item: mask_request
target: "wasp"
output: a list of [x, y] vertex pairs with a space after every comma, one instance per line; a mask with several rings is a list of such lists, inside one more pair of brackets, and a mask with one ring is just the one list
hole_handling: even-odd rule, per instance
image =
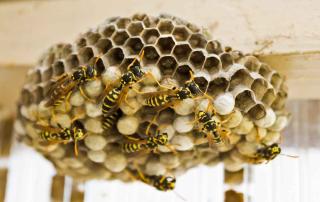
[[157, 130], [156, 135], [157, 136], [148, 136], [146, 140], [142, 140], [130, 138], [130, 139], [135, 141], [128, 143], [123, 143], [122, 146], [122, 150], [126, 153], [132, 153], [137, 152], [143, 150], [148, 150], [148, 149], [153, 151], [158, 148], [158, 146], [162, 145], [163, 146], [167, 145], [169, 140], [168, 138], [168, 134], [166, 133], [161, 133], [160, 135], [160, 130]]
[[89, 81], [96, 79], [97, 75], [97, 71], [95, 70], [94, 65], [98, 62], [98, 58], [93, 65], [80, 66], [71, 74], [65, 73], [60, 76], [54, 83], [52, 87], [49, 90], [47, 94], [49, 98], [47, 102], [45, 104], [46, 107], [54, 106], [56, 107], [60, 105], [65, 101], [63, 100], [69, 100], [71, 94], [74, 90], [79, 88], [80, 92], [86, 99], [90, 100], [82, 88], [83, 84], [87, 83]]
[[[157, 83], [157, 84], [161, 86], [161, 85], [153, 75], [152, 73], [148, 72], [144, 72], [141, 68], [140, 63], [136, 64], [137, 58], [136, 58], [128, 65], [127, 69], [128, 71], [121, 76], [120, 79], [119, 84], [115, 87], [113, 87], [109, 92], [107, 87], [104, 94], [103, 92], [103, 100], [102, 111], [104, 116], [106, 117], [110, 115], [116, 110], [118, 109], [119, 105], [123, 100], [130, 106], [130, 105], [126, 100], [129, 89], [133, 89], [134, 90], [138, 93], [141, 93], [140, 92], [136, 90], [132, 88], [133, 85], [142, 81], [147, 76], [151, 76]], [[144, 54], [144, 50], [142, 50], [139, 55], [139, 61], [142, 61]]]
[[118, 119], [122, 114], [122, 112], [119, 108], [118, 110], [114, 112], [114, 113], [109, 116], [102, 116], [102, 126], [104, 130], [108, 130], [109, 129], [115, 124]]
[[138, 168], [135, 170], [127, 169], [127, 171], [130, 177], [136, 180], [138, 180], [144, 183], [152, 186], [158, 190], [163, 191], [169, 191], [174, 189], [175, 188], [176, 178], [172, 176], [156, 175], [144, 175]]
[[201, 128], [201, 132], [205, 134], [204, 136], [208, 139], [209, 146], [211, 147], [216, 144], [219, 144], [223, 142], [228, 142], [228, 137], [231, 132], [230, 130], [222, 127], [222, 123], [227, 121], [225, 120], [222, 122], [213, 116], [217, 115], [213, 112], [212, 116], [211, 114], [207, 112], [201, 110], [196, 113], [196, 118], [195, 120], [202, 126]]
[[63, 128], [60, 124], [56, 124], [59, 126], [57, 127], [46, 126], [38, 124], [34, 126], [38, 129], [42, 130], [39, 135], [42, 139], [44, 141], [50, 143], [62, 143], [66, 144], [70, 142], [74, 142], [74, 148], [75, 156], [78, 156], [78, 150], [77, 145], [78, 141], [79, 141], [85, 138], [86, 134], [83, 124], [78, 120], [72, 120], [72, 122], [70, 128]]
[[274, 159], [279, 155], [282, 155], [293, 158], [298, 158], [298, 156], [294, 156], [285, 154], [281, 154], [281, 150], [280, 146], [276, 143], [273, 144], [269, 146], [264, 144], [263, 143], [263, 147], [257, 150], [254, 157], [248, 160], [250, 163], [259, 164], [266, 161], [268, 162]]
[[185, 82], [184, 86], [178, 89], [174, 87], [171, 89], [165, 91], [146, 93], [142, 95], [148, 98], [145, 99], [145, 105], [151, 107], [160, 107], [155, 116], [154, 116], [147, 129], [147, 134], [149, 130], [151, 125], [155, 122], [161, 111], [169, 107], [173, 107], [177, 102], [190, 98], [196, 99], [205, 97], [212, 101], [212, 98], [201, 90], [199, 86], [195, 81], [193, 72], [190, 69], [189, 74], [190, 72], [190, 79]]
[[195, 98], [200, 96], [201, 95], [209, 96], [202, 92], [199, 86], [194, 80], [193, 72], [191, 70], [190, 72], [191, 78], [187, 81], [185, 82], [184, 86], [178, 89], [175, 88], [175, 87], [166, 91], [154, 92], [148, 93], [144, 93], [144, 96], [148, 98], [145, 99], [145, 105], [151, 107], [161, 107], [166, 108], [175, 104], [175, 102], [183, 100], [189, 98]]

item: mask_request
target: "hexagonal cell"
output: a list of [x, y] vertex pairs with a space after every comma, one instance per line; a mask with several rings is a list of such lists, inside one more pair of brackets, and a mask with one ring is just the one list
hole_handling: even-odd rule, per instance
[[70, 55], [68, 58], [67, 56], [66, 63], [67, 67], [70, 69], [76, 68], [79, 67], [80, 62], [78, 58], [77, 54], [74, 54]]
[[53, 71], [55, 76], [58, 76], [64, 73], [65, 71], [64, 63], [61, 61], [56, 61], [53, 65]]
[[39, 69], [35, 70], [32, 70], [32, 72], [28, 72], [28, 82], [31, 83], [36, 84], [41, 82], [42, 81], [42, 77], [41, 73]]
[[177, 59], [179, 62], [183, 62], [187, 61], [189, 57], [192, 50], [189, 44], [187, 43], [183, 44], [178, 44], [174, 47], [173, 54]]
[[146, 16], [143, 20], [143, 22], [145, 26], [145, 27], [150, 28], [155, 28], [158, 23], [159, 19], [157, 18]]
[[124, 46], [127, 51], [130, 55], [138, 55], [143, 47], [143, 44], [141, 39], [139, 38], [141, 37], [136, 37], [132, 38], [129, 38], [126, 42]]
[[158, 52], [155, 47], [151, 46], [146, 46], [144, 49], [145, 53], [144, 54], [143, 62], [145, 65], [148, 64], [154, 64], [158, 61], [159, 57], [160, 57]]
[[87, 63], [94, 55], [94, 53], [91, 47], [84, 47], [86, 48], [82, 48], [79, 52], [79, 58], [82, 64], [83, 63]]
[[268, 65], [263, 63], [260, 65], [259, 74], [261, 74], [264, 78], [268, 79], [272, 72], [272, 71]]
[[27, 106], [31, 104], [33, 100], [33, 97], [32, 92], [31, 94], [29, 90], [24, 88], [25, 89], [22, 89], [21, 95], [21, 99], [20, 99], [22, 103], [22, 104]]
[[89, 32], [85, 35], [87, 35], [87, 38], [88, 44], [93, 45], [101, 38], [101, 35], [99, 33]]
[[128, 26], [131, 21], [129, 18], [119, 18], [116, 22], [116, 27], [117, 25], [118, 29], [124, 29]]
[[226, 78], [222, 77], [217, 77], [219, 78], [215, 78], [215, 79], [210, 81], [209, 84], [208, 88], [207, 93], [213, 96], [215, 96], [226, 91], [227, 90], [229, 86], [229, 82]]
[[218, 55], [222, 53], [223, 51], [222, 47], [220, 42], [216, 40], [212, 40], [214, 41], [209, 41], [206, 46], [206, 49], [209, 54], [216, 54]]
[[189, 44], [190, 43], [192, 48], [205, 48], [205, 47], [207, 43], [206, 39], [205, 38], [202, 34], [196, 33], [198, 34], [192, 34], [189, 40]]
[[[152, 122], [148, 121], [145, 121], [140, 124], [138, 129], [137, 130], [138, 133], [136, 134], [138, 134], [140, 138], [147, 138], [148, 136], [146, 134], [146, 130], [150, 124]], [[157, 125], [153, 123], [152, 123], [149, 130], [149, 135], [154, 134], [155, 134], [156, 131], [158, 127], [158, 125]]]
[[189, 30], [184, 26], [179, 26], [181, 27], [175, 27], [173, 31], [173, 35], [177, 42], [178, 41], [185, 41], [189, 38], [190, 34]]
[[275, 95], [274, 89], [268, 89], [265, 93], [261, 101], [266, 105], [269, 106], [274, 102], [276, 98], [276, 93]]
[[244, 65], [247, 68], [251, 71], [255, 71], [255, 72], [259, 71], [260, 66], [260, 62], [259, 61], [256, 57], [252, 56], [248, 56], [243, 60], [245, 60]]
[[256, 79], [252, 84], [250, 88], [252, 89], [250, 90], [253, 90], [257, 99], [261, 100], [267, 90], [268, 86], [268, 83], [263, 79]]
[[41, 102], [44, 96], [42, 87], [39, 86], [32, 92], [33, 96], [33, 101], [38, 104]]
[[63, 47], [62, 51], [60, 52], [62, 53], [61, 56], [62, 57], [64, 58], [71, 54], [73, 50], [72, 49], [72, 45], [70, 44], [65, 44]]
[[147, 15], [144, 13], [137, 13], [133, 15], [132, 18], [133, 21], [142, 21]]
[[121, 17], [117, 16], [115, 17], [111, 17], [106, 19], [107, 24], [108, 23], [112, 23], [116, 21], [116, 20], [120, 18]]
[[142, 32], [143, 28], [143, 26], [141, 22], [131, 22], [128, 27], [128, 31], [131, 36], [137, 36]]
[[[138, 57], [136, 56], [132, 56], [128, 58], [127, 57], [125, 58], [124, 59], [118, 67], [121, 72], [126, 72], [128, 70], [128, 66]], [[140, 64], [138, 60], [136, 60], [133, 65], [138, 65]]]
[[114, 65], [118, 65], [121, 64], [124, 58], [124, 54], [121, 48], [115, 47], [117, 48], [112, 48], [106, 55], [106, 57], [108, 61], [110, 66]]
[[189, 59], [191, 64], [194, 65], [195, 68], [201, 68], [205, 60], [205, 56], [203, 52], [201, 50], [197, 50], [197, 51], [192, 52]]
[[157, 40], [160, 35], [159, 31], [156, 29], [150, 28], [152, 29], [145, 29], [142, 33], [142, 37], [144, 42], [148, 44], [152, 44], [156, 43]]
[[128, 33], [125, 31], [118, 31], [113, 35], [112, 39], [113, 41], [116, 45], [123, 45], [125, 42], [129, 37]]
[[203, 67], [204, 69], [208, 70], [209, 73], [213, 74], [218, 72], [221, 66], [221, 62], [219, 57], [217, 55], [213, 54], [212, 54], [208, 56], [205, 61]]
[[200, 31], [200, 28], [194, 24], [190, 23], [187, 23], [187, 26], [192, 32], [196, 33]]
[[237, 95], [236, 94], [235, 102], [235, 106], [239, 108], [240, 110], [245, 111], [251, 108], [256, 104], [253, 98], [252, 92], [249, 90], [243, 90], [242, 92]]
[[80, 38], [76, 40], [76, 45], [78, 49], [85, 47], [87, 44], [87, 42], [85, 38]]
[[102, 35], [106, 37], [111, 37], [113, 33], [114, 33], [116, 28], [115, 27], [114, 25], [107, 25], [102, 31]]
[[231, 91], [237, 86], [241, 84], [245, 86], [250, 87], [253, 81], [253, 77], [252, 79], [250, 75], [245, 69], [239, 69], [238, 71], [233, 74], [230, 80], [230, 84], [229, 89]]
[[271, 77], [271, 81], [270, 82], [276, 90], [277, 89], [280, 87], [282, 80], [280, 74], [276, 72], [274, 72]]
[[165, 57], [161, 57], [158, 63], [158, 66], [160, 70], [162, 73], [163, 74], [168, 75], [172, 75], [174, 73], [177, 66], [177, 62], [174, 57], [170, 56], [163, 56]]
[[172, 22], [173, 21], [167, 20], [161, 20], [158, 25], [158, 30], [159, 28], [160, 33], [165, 34], [170, 34], [172, 31], [174, 26]]
[[102, 74], [105, 70], [106, 68], [103, 61], [101, 57], [93, 57], [91, 63], [92, 63], [94, 67], [97, 72], [98, 76]]
[[182, 85], [188, 80], [191, 78], [190, 71], [193, 72], [195, 71], [189, 66], [191, 65], [185, 64], [180, 64], [177, 68], [175, 73], [173, 77], [175, 79], [179, 82], [180, 85]]
[[287, 93], [283, 92], [278, 92], [276, 99], [274, 101], [271, 106], [274, 110], [281, 110], [285, 107], [287, 95]]
[[222, 63], [222, 68], [225, 70], [227, 70], [230, 66], [234, 64], [234, 61], [232, 55], [229, 53], [225, 53], [227, 52], [223, 53], [220, 55], [220, 59]]
[[99, 39], [99, 40], [96, 44], [96, 46], [98, 50], [99, 53], [102, 54], [100, 53], [104, 54], [108, 52], [112, 47], [112, 44], [111, 40], [104, 38], [103, 39]]
[[156, 45], [159, 49], [161, 53], [166, 54], [172, 53], [171, 52], [175, 44], [174, 40], [173, 39], [171, 36], [167, 36], [169, 37], [159, 38]]
[[202, 92], [206, 92], [209, 84], [209, 82], [205, 77], [201, 76], [202, 77], [195, 77], [194, 79], [195, 83], [197, 83], [200, 88], [202, 91]]
[[[42, 64], [46, 66], [50, 66], [54, 61], [55, 59], [55, 55], [53, 53], [49, 53], [46, 57], [45, 56], [42, 62]], [[41, 65], [41, 61], [39, 61], [40, 63]]]
[[254, 106], [248, 111], [249, 116], [253, 119], [256, 120], [262, 119], [261, 118], [265, 117], [266, 113], [265, 107], [261, 104], [258, 104]]
[[52, 75], [53, 75], [53, 71], [52, 68], [49, 67], [47, 68], [42, 72], [42, 76], [41, 77], [43, 81], [47, 81], [47, 80], [51, 79]]

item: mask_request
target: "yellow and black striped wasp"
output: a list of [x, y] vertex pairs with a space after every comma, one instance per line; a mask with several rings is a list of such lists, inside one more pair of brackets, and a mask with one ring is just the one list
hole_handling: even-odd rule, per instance
[[121, 116], [122, 115], [122, 111], [119, 109], [112, 114], [108, 116], [102, 116], [102, 128], [105, 130], [107, 130], [111, 128], [117, 121]]
[[79, 141], [85, 138], [86, 134], [83, 124], [78, 120], [74, 119], [71, 121], [71, 125], [70, 128], [63, 128], [60, 124], [56, 124], [59, 126], [55, 127], [47, 126], [39, 124], [35, 124], [35, 128], [40, 129], [41, 131], [39, 135], [42, 139], [44, 141], [51, 144], [51, 143], [55, 144], [56, 143], [62, 143], [66, 144], [72, 142], [74, 143], [74, 148], [75, 156], [78, 156], [78, 150], [77, 145], [78, 141]]
[[130, 105], [127, 101], [127, 96], [129, 89], [132, 89], [138, 92], [137, 90], [133, 89], [132, 86], [137, 83], [141, 82], [146, 76], [150, 76], [156, 81], [159, 86], [160, 84], [157, 80], [153, 75], [152, 73], [148, 72], [144, 72], [141, 67], [140, 63], [142, 61], [144, 54], [144, 50], [141, 50], [140, 54], [139, 55], [139, 60], [140, 62], [137, 62], [137, 58], [136, 58], [128, 65], [127, 69], [128, 71], [122, 75], [119, 82], [117, 80], [116, 84], [117, 85], [110, 90], [109, 91], [107, 86], [105, 91], [102, 95], [103, 99], [102, 103], [103, 103], [102, 107], [103, 117], [107, 117], [111, 115], [118, 109], [120, 104], [123, 100], [130, 106]]
[[199, 85], [195, 82], [193, 73], [190, 69], [189, 74], [190, 72], [190, 79], [186, 81], [183, 87], [177, 89], [174, 87], [171, 89], [164, 91], [156, 92], [144, 93], [143, 96], [146, 97], [145, 102], [145, 106], [160, 108], [157, 111], [156, 115], [154, 116], [147, 129], [147, 134], [149, 130], [151, 125], [155, 122], [161, 111], [169, 107], [173, 107], [176, 104], [181, 101], [189, 98], [196, 99], [203, 98], [207, 98], [211, 101], [212, 101], [212, 97], [211, 97], [201, 90]]
[[132, 153], [144, 150], [147, 150], [156, 151], [154, 150], [158, 148], [158, 146], [166, 146], [168, 143], [169, 142], [168, 135], [167, 133], [160, 133], [160, 130], [157, 130], [155, 136], [148, 136], [146, 140], [138, 139], [140, 138], [135, 139], [131, 137], [128, 139], [133, 141], [125, 143], [122, 144], [122, 150], [126, 153]]
[[157, 190], [166, 192], [167, 191], [173, 191], [178, 197], [184, 201], [186, 201], [186, 199], [181, 196], [181, 195], [174, 191], [176, 183], [176, 179], [174, 176], [158, 175], [147, 175], [143, 174], [137, 166], [138, 165], [135, 165], [136, 169], [135, 170], [131, 169], [128, 169], [126, 170], [128, 174], [132, 179], [137, 180], [138, 180], [157, 189]]
[[81, 94], [87, 99], [90, 100], [82, 88], [84, 84], [88, 82], [88, 81], [95, 80], [97, 76], [97, 72], [95, 68], [94, 67], [97, 62], [99, 58], [98, 58], [93, 65], [87, 65], [78, 67], [72, 74], [65, 73], [60, 76], [57, 80], [55, 80], [52, 86], [49, 90], [47, 94], [49, 98], [45, 104], [46, 107], [54, 106], [56, 107], [60, 105], [65, 101], [68, 101], [71, 95], [74, 90], [79, 89]]
[[208, 141], [210, 147], [214, 146], [215, 144], [219, 144], [223, 142], [224, 142], [228, 143], [229, 141], [228, 137], [231, 132], [229, 129], [222, 127], [222, 124], [228, 120], [221, 121], [214, 116], [216, 115], [215, 111], [212, 112], [212, 116], [210, 113], [200, 110], [196, 113], [195, 123], [196, 121], [200, 126], [200, 132], [204, 134], [204, 137], [206, 137]]
[[263, 144], [263, 147], [257, 150], [254, 157], [252, 158], [247, 159], [247, 162], [251, 163], [258, 164], [265, 162], [269, 163], [268, 162], [274, 159], [279, 155], [281, 155], [293, 158], [298, 158], [298, 156], [294, 156], [285, 154], [281, 154], [281, 149], [278, 143], [274, 143], [274, 144], [268, 146], [268, 145]]

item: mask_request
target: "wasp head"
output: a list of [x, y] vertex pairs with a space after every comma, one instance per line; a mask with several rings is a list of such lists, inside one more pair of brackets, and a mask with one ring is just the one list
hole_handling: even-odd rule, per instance
[[138, 65], [134, 65], [136, 66], [131, 67], [130, 71], [134, 74], [135, 77], [139, 79], [143, 77], [145, 73], [142, 71], [140, 66]]
[[89, 66], [87, 66], [86, 69], [87, 80], [95, 78], [97, 75], [97, 71], [93, 68], [95, 67]]
[[188, 88], [193, 96], [198, 96], [202, 92], [199, 86], [192, 80], [191, 82], [186, 83], [186, 88]]
[[157, 137], [157, 143], [160, 145], [166, 145], [168, 142], [168, 134], [166, 133], [164, 133], [162, 134]]
[[175, 187], [176, 179], [173, 177], [172, 177], [168, 176], [170, 177], [165, 177], [161, 184], [162, 184], [163, 190], [173, 190]]
[[201, 121], [203, 123], [209, 121], [211, 119], [209, 113], [203, 111], [199, 111], [198, 114], [198, 118], [200, 123]]

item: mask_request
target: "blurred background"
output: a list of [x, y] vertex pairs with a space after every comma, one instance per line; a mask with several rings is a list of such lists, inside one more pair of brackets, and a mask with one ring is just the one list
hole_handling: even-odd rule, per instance
[[[317, 169], [319, 165], [320, 127], [320, 93], [318, 89], [320, 82], [320, 25], [320, 5], [319, 1], [280, 0], [233, 0], [227, 1], [209, 0], [193, 1], [171, 0], [155, 0], [151, 1], [137, 0], [111, 1], [60, 0], [38, 1], [0, 1], [0, 161], [0, 201], [16, 202], [77, 201], [95, 202], [102, 201], [183, 201], [179, 195], [187, 201], [235, 202], [239, 201], [262, 202], [314, 202], [319, 201], [320, 173]], [[177, 16], [203, 27], [207, 27], [212, 36], [224, 44], [247, 53], [256, 52], [261, 60], [268, 63], [278, 71], [287, 76], [289, 88], [288, 110], [292, 112], [292, 120], [282, 139], [284, 154], [299, 155], [298, 159], [280, 156], [270, 163], [256, 166], [248, 166], [236, 173], [225, 173], [223, 166], [219, 164], [214, 167], [199, 167], [191, 170], [179, 178], [175, 192], [162, 193], [140, 183], [124, 184], [120, 182], [95, 181], [84, 183], [74, 181], [70, 178], [58, 175], [51, 164], [30, 148], [17, 142], [12, 131], [15, 113], [15, 104], [27, 70], [35, 64], [41, 53], [51, 45], [60, 42], [69, 42], [74, 40], [78, 34], [100, 23], [106, 18], [114, 16], [129, 16], [137, 12], [141, 12], [156, 16], [162, 12]]]

